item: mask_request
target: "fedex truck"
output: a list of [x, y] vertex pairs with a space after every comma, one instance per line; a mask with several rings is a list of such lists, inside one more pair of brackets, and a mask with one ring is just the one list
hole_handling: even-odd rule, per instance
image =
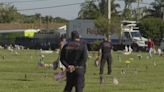
[[71, 38], [71, 32], [74, 31], [78, 31], [80, 35], [80, 38], [86, 41], [89, 49], [93, 43], [94, 44], [96, 41], [101, 41], [99, 42], [103, 41], [104, 37], [105, 38], [102, 34], [100, 30], [97, 29], [95, 25], [95, 21], [93, 20], [73, 20], [69, 21], [69, 22], [67, 26], [66, 36], [68, 40], [69, 39]]

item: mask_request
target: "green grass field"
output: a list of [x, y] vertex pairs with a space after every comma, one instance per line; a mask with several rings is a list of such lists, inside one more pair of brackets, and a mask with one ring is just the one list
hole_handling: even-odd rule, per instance
[[[111, 75], [107, 77], [106, 73], [107, 68], [105, 66], [105, 83], [101, 85], [99, 83], [99, 68], [94, 66], [94, 61], [96, 56], [91, 57], [93, 58], [88, 59], [87, 66], [87, 71], [85, 77], [86, 78], [85, 83], [85, 87], [84, 92], [164, 92], [164, 56], [157, 56], [157, 55], [152, 58], [147, 59], [147, 53], [140, 52], [138, 53], [134, 53], [130, 55], [125, 55], [120, 52], [113, 52], [113, 62], [112, 67], [113, 71]], [[14, 52], [9, 52], [11, 51], [1, 49], [0, 52], [0, 92], [63, 92], [63, 90], [65, 85], [65, 81], [55, 81], [54, 78], [54, 73], [59, 71], [60, 70], [54, 71], [51, 69], [40, 68], [36, 65], [39, 61], [39, 56], [41, 55], [40, 51], [32, 50], [21, 50], [17, 51], [18, 53], [19, 54], [15, 54], [15, 50]], [[57, 57], [57, 53], [53, 52], [55, 53], [49, 54], [43, 54], [45, 55], [44, 62], [46, 63], [50, 63], [56, 59]], [[120, 84], [116, 85], [115, 86], [112, 82], [113, 78], [117, 78]], [[138, 55], [142, 55], [142, 56], [141, 60], [139, 60]], [[127, 60], [131, 62], [128, 65], [125, 63]], [[122, 73], [122, 71], [124, 72], [126, 73]]]

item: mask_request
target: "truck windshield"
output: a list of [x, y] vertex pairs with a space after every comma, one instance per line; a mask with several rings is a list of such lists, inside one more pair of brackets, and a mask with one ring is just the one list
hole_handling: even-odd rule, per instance
[[141, 37], [141, 36], [140, 32], [131, 32], [132, 37]]

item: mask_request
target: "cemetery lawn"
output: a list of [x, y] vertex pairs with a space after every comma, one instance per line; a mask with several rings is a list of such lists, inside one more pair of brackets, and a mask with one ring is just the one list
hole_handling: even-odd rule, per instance
[[[96, 57], [92, 52], [89, 52], [90, 57], [87, 62], [87, 71], [85, 75], [85, 85], [84, 92], [164, 92], [164, 55], [160, 56], [156, 55], [151, 58], [147, 57], [148, 54], [145, 52], [139, 52], [133, 53], [130, 55], [125, 55], [121, 52], [113, 52], [112, 74], [109, 77], [106, 73], [107, 73], [107, 66], [105, 66], [105, 81], [104, 84], [99, 85], [99, 67], [95, 67], [94, 64]], [[43, 60], [46, 63], [51, 63], [57, 58], [57, 54], [58, 53], [54, 52], [50, 54], [43, 54], [38, 50], [17, 50], [13, 52], [7, 50], [1, 49], [0, 50], [0, 92], [63, 92], [63, 91], [65, 84], [65, 80], [59, 81], [54, 80], [54, 74], [61, 70], [59, 70], [59, 69], [55, 71], [49, 68], [41, 68], [37, 66], [38, 63], [40, 58], [40, 54], [45, 56]], [[114, 77], [115, 78], [119, 81], [119, 85], [114, 85], [112, 82]]]

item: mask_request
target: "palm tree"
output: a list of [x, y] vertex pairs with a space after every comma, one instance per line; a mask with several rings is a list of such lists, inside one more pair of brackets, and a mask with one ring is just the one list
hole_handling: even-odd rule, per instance
[[107, 1], [105, 0], [101, 0], [99, 3], [99, 8], [102, 15], [105, 16], [107, 15]]
[[131, 4], [137, 1], [138, 0], [124, 0], [125, 5], [124, 9], [130, 9], [131, 8]]
[[[79, 13], [79, 18], [84, 19], [95, 19], [99, 17], [100, 16], [107, 16], [107, 0], [101, 0], [97, 6], [94, 2], [95, 1], [88, 1], [84, 3], [81, 5], [82, 7]], [[112, 0], [111, 3], [111, 11], [113, 16], [118, 15], [118, 12], [116, 8], [120, 8], [120, 5], [119, 4], [115, 4], [115, 0]]]
[[[114, 22], [117, 22], [115, 21], [113, 22], [111, 18], [111, 22], [109, 24], [109, 20], [107, 18], [107, 0], [102, 0], [98, 3], [100, 4], [95, 4], [94, 1], [88, 1], [80, 6], [82, 6], [82, 7], [79, 13], [79, 18], [84, 19], [96, 19], [96, 26], [101, 30], [103, 34], [107, 36], [108, 35], [111, 33], [113, 32], [111, 31], [115, 31], [114, 28], [119, 28], [117, 24], [115, 23]], [[117, 12], [116, 8], [121, 6], [118, 4], [113, 3], [116, 1], [114, 0], [112, 0], [111, 3], [111, 9], [112, 15], [117, 15], [118, 12]], [[111, 25], [112, 24], [114, 25]]]
[[164, 9], [164, 0], [155, 0], [155, 1], [151, 3], [152, 7], [152, 9], [147, 10], [149, 11], [151, 16], [159, 17], [162, 18], [163, 17]]
[[[102, 15], [105, 16], [107, 15], [107, 1], [105, 0], [101, 0], [101, 2], [99, 4], [99, 8]], [[114, 2], [117, 0], [111, 0], [111, 12], [112, 16], [118, 15], [119, 11], [118, 13], [117, 8], [120, 8], [120, 5], [117, 3]]]
[[101, 13], [100, 12], [99, 7], [93, 2], [95, 1], [87, 1], [80, 6], [82, 7], [80, 11], [79, 10], [79, 14], [78, 14], [80, 19], [94, 19], [98, 17], [98, 15], [99, 17]]
[[120, 8], [120, 5], [117, 3], [115, 3], [115, 0], [112, 0], [111, 3], [111, 9], [112, 15], [118, 15], [119, 11], [118, 13], [117, 8]]
[[126, 19], [130, 19], [131, 17], [131, 4], [137, 1], [138, 0], [124, 0], [125, 5], [124, 8], [123, 15]]

